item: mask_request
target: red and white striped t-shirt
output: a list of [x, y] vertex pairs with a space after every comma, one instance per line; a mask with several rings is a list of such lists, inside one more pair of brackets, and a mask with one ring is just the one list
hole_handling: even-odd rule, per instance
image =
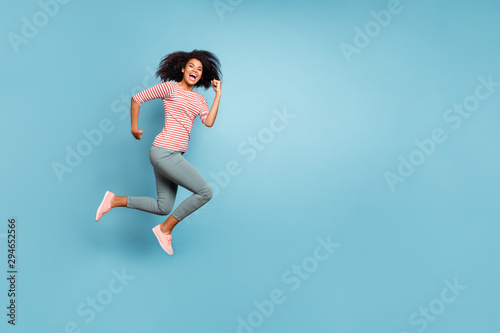
[[153, 145], [186, 152], [191, 131], [195, 118], [199, 115], [203, 124], [205, 124], [205, 120], [208, 114], [208, 108], [206, 100], [200, 93], [183, 89], [176, 81], [166, 81], [133, 95], [133, 98], [139, 105], [146, 101], [158, 98], [162, 99], [165, 112], [165, 125], [163, 129], [154, 139]]

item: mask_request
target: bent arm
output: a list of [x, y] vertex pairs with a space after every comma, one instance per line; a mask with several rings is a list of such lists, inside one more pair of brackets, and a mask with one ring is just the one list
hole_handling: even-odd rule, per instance
[[221, 94], [219, 91], [215, 96], [214, 101], [208, 114], [205, 120], [204, 124], [208, 127], [212, 127], [215, 121], [217, 114], [220, 100]]
[[142, 136], [143, 131], [138, 129], [138, 119], [139, 115], [140, 105], [146, 101], [158, 98], [167, 98], [171, 92], [171, 87], [169, 82], [163, 82], [152, 87], [137, 93], [132, 96], [131, 103], [131, 130], [132, 134], [136, 139], [140, 140]]
[[132, 97], [131, 102], [131, 131], [138, 130], [138, 120], [140, 108], [140, 104], [138, 104]]
[[145, 102], [153, 99], [162, 98], [167, 98], [171, 94], [172, 90], [171, 83], [169, 82], [163, 82], [137, 93], [132, 96], [131, 103], [131, 130], [138, 130], [138, 120], [140, 105]]

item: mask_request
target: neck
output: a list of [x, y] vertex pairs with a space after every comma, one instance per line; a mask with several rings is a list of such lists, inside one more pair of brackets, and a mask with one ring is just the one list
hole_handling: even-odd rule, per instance
[[192, 91], [194, 85], [192, 85], [187, 82], [183, 79], [182, 81], [178, 82], [179, 86], [185, 90]]

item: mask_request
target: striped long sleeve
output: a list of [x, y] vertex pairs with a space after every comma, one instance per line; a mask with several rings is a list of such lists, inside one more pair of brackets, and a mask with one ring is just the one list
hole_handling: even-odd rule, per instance
[[187, 150], [190, 134], [195, 119], [198, 115], [204, 125], [209, 112], [207, 102], [205, 98], [200, 93], [183, 89], [176, 81], [166, 81], [133, 95], [133, 99], [139, 104], [149, 100], [161, 98], [162, 100], [165, 112], [165, 125], [163, 129], [154, 139], [153, 145], [181, 151]]

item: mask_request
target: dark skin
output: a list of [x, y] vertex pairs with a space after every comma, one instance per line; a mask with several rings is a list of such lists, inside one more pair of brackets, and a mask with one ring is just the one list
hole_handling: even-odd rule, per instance
[[[202, 63], [198, 60], [193, 58], [188, 61], [186, 65], [181, 71], [184, 73], [182, 81], [178, 82], [178, 85], [183, 89], [189, 91], [193, 91], [193, 87], [201, 78], [203, 71]], [[221, 80], [212, 80], [211, 85], [215, 92], [215, 96], [214, 101], [205, 121], [205, 126], [212, 127], [215, 121], [217, 115], [221, 93]], [[131, 102], [131, 134], [139, 141], [142, 137], [143, 131], [138, 129], [138, 122], [140, 106], [132, 97]], [[170, 215], [161, 225], [160, 230], [166, 235], [170, 235], [175, 225], [180, 221]], [[127, 203], [127, 196], [114, 196], [111, 200], [111, 207], [126, 207]], [[196, 78], [190, 77], [190, 74], [194, 74]]]

